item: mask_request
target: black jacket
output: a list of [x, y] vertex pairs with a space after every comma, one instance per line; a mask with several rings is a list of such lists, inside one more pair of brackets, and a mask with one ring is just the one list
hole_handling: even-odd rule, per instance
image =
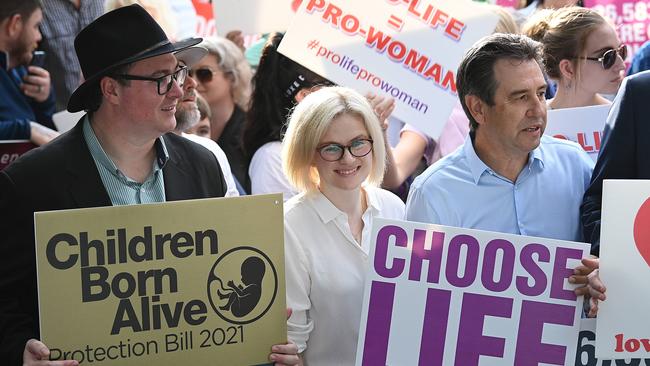
[[[33, 212], [41, 211], [108, 206], [111, 202], [83, 137], [83, 118], [72, 130], [40, 148], [35, 149], [22, 156], [0, 174], [0, 365], [22, 365], [22, 356], [26, 341], [31, 338], [39, 338], [39, 325]], [[166, 200], [171, 201], [225, 196], [226, 186], [221, 169], [215, 157], [209, 150], [182, 137], [170, 133], [163, 136], [169, 155], [169, 159], [163, 169]]]
[[585, 193], [581, 209], [581, 215], [585, 239], [592, 244], [591, 254], [599, 255], [600, 243], [600, 231], [602, 196], [602, 183], [604, 179], [650, 179], [650, 124], [647, 117], [649, 110], [647, 104], [650, 99], [650, 72], [643, 72], [625, 79], [618, 93], [617, 99], [612, 107], [605, 130], [603, 144], [593, 174], [590, 186]]

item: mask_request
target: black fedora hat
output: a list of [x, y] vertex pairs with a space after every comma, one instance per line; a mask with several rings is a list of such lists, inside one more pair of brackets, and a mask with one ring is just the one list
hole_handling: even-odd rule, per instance
[[144, 59], [168, 53], [174, 53], [188, 48], [201, 42], [202, 38], [191, 38], [172, 44], [162, 29], [152, 17], [140, 5], [131, 5], [114, 10], [101, 16], [91, 23], [80, 32], [75, 39], [75, 48], [85, 80], [74, 92], [69, 99], [67, 109], [71, 112], [81, 111], [87, 108], [88, 95], [102, 78], [118, 67]]

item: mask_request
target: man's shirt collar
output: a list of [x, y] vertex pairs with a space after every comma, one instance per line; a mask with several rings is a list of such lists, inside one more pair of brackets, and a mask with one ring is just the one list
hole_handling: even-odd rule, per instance
[[[473, 179], [476, 185], [478, 184], [482, 176], [486, 171], [493, 174], [498, 175], [478, 157], [473, 145], [473, 133], [471, 131], [469, 136], [468, 135], [464, 144], [463, 149]], [[540, 144], [529, 154], [527, 163], [524, 169], [530, 169], [535, 166], [539, 166], [540, 170], [544, 168], [544, 163], [541, 150], [541, 138], [540, 140]]]

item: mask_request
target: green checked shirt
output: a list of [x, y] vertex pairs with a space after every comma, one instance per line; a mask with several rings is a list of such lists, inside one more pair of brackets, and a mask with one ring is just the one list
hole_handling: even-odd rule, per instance
[[153, 163], [153, 167], [151, 175], [142, 183], [137, 182], [124, 175], [115, 165], [108, 155], [105, 152], [99, 142], [91, 126], [88, 115], [83, 120], [83, 134], [102, 181], [111, 201], [112, 205], [124, 205], [148, 203], [156, 203], [165, 202], [165, 191], [163, 175], [163, 168], [169, 157], [167, 150], [162, 137], [158, 138], [155, 143], [157, 158]]

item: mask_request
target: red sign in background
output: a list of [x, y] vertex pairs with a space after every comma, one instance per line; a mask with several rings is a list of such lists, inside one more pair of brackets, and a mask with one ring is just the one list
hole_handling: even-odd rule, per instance
[[208, 37], [217, 35], [212, 4], [210, 0], [192, 0], [194, 6], [197, 14], [197, 27], [196, 32], [198, 37]]
[[4, 169], [19, 157], [28, 151], [36, 147], [37, 146], [33, 144], [27, 140], [22, 140], [18, 141], [0, 141], [0, 170]]

